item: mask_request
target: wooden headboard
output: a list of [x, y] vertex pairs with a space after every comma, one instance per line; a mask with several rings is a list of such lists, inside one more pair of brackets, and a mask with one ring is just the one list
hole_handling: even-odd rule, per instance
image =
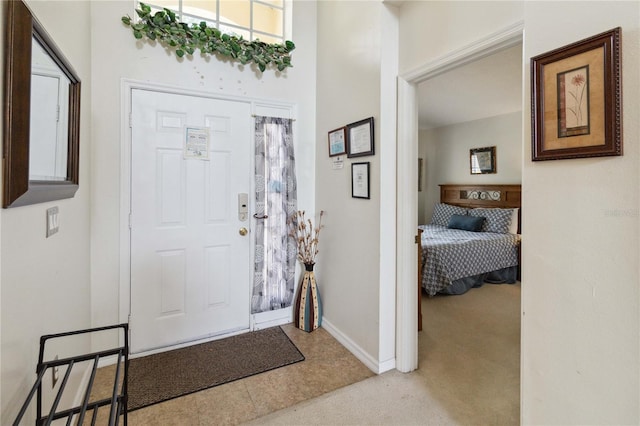
[[454, 184], [440, 184], [440, 202], [470, 208], [519, 208], [518, 216], [519, 222], [518, 231], [520, 234], [521, 214], [521, 184], [495, 185], [476, 185], [466, 184], [462, 185]]

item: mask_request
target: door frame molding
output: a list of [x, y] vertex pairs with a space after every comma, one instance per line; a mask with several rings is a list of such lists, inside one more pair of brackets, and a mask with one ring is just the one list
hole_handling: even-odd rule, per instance
[[417, 293], [416, 284], [417, 258], [414, 238], [417, 228], [417, 212], [418, 204], [416, 187], [417, 177], [418, 137], [418, 111], [417, 84], [443, 73], [523, 42], [524, 30], [524, 21], [519, 21], [511, 25], [441, 57], [398, 75], [398, 104], [397, 163], [399, 171], [397, 175], [397, 223], [396, 227], [397, 243], [397, 313], [396, 368], [403, 373], [418, 369]]
[[[294, 103], [268, 99], [262, 99], [228, 95], [196, 89], [124, 78], [121, 81], [120, 167], [119, 252], [119, 311], [118, 315], [120, 323], [129, 322], [131, 311], [131, 234], [130, 223], [131, 201], [131, 154], [132, 134], [131, 130], [132, 96], [133, 90], [145, 90], [171, 94], [200, 97], [246, 103], [250, 104], [252, 115], [267, 115], [278, 117], [290, 118], [294, 120], [293, 133], [296, 141], [297, 131], [295, 124], [297, 112], [297, 107]], [[268, 320], [282, 324], [290, 321], [290, 313], [287, 309], [279, 315], [271, 315]], [[258, 314], [250, 314], [250, 330], [259, 329], [262, 322]], [[254, 248], [255, 241], [251, 240], [251, 264], [253, 264]], [[250, 152], [255, 152], [255, 143], [252, 131]], [[247, 296], [247, 304], [250, 304], [250, 292]], [[250, 196], [252, 210], [254, 198]], [[251, 192], [255, 185], [252, 180]], [[255, 167], [251, 159], [251, 168]], [[222, 337], [217, 336], [209, 340]]]

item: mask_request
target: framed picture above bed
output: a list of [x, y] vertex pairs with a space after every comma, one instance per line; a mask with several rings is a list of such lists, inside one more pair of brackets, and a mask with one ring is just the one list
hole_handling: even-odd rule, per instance
[[470, 174], [491, 174], [496, 173], [496, 146], [490, 147], [476, 148], [470, 149]]
[[532, 161], [622, 155], [621, 112], [621, 62], [620, 55], [621, 29], [620, 27], [531, 58], [532, 108]]

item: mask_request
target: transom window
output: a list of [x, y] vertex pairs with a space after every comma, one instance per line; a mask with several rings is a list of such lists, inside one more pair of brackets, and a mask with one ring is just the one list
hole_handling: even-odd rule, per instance
[[287, 17], [286, 0], [152, 0], [144, 3], [155, 9], [159, 10], [166, 8], [176, 12], [177, 18], [186, 23], [198, 23], [204, 20], [210, 26], [216, 27], [224, 33], [236, 35], [252, 41], [257, 39], [267, 43], [284, 43], [286, 35], [285, 30]]

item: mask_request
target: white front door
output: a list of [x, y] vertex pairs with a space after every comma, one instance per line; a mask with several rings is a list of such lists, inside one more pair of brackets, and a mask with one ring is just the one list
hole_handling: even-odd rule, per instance
[[[135, 353], [249, 328], [251, 271], [250, 257], [251, 237], [240, 233], [241, 228], [249, 229], [250, 219], [239, 220], [238, 194], [251, 194], [251, 108], [249, 103], [135, 89], [132, 94], [131, 203], [131, 351]], [[195, 159], [184, 153], [188, 127], [198, 130], [206, 127], [210, 129], [208, 159]]]

